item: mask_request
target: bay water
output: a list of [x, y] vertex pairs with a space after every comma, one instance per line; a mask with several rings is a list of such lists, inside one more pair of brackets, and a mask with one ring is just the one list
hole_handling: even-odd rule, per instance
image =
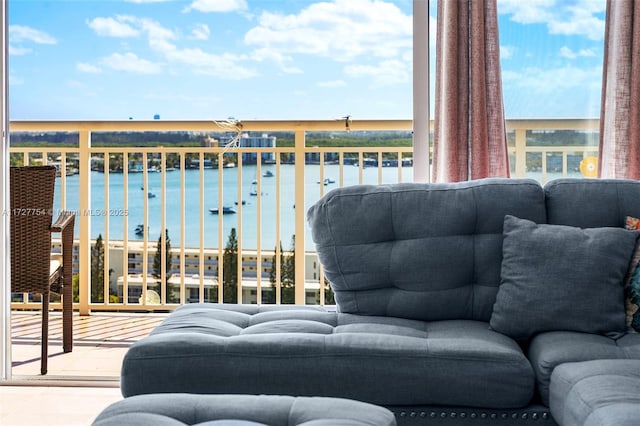
[[[200, 170], [193, 169], [166, 171], [165, 176], [165, 224], [173, 247], [180, 246], [183, 236], [181, 230], [181, 180], [184, 179], [185, 196], [184, 209], [184, 247], [199, 247], [202, 234], [205, 248], [219, 248], [219, 216], [208, 211], [212, 208], [232, 207], [237, 210], [242, 209], [242, 223], [241, 240], [243, 249], [256, 249], [258, 245], [258, 197], [261, 201], [260, 246], [261, 250], [274, 250], [279, 239], [286, 251], [290, 248], [292, 236], [295, 232], [295, 208], [303, 208], [304, 212], [325, 193], [340, 185], [340, 166], [336, 164], [325, 164], [323, 178], [335, 181], [326, 185], [320, 183], [320, 165], [305, 164], [305, 206], [295, 206], [295, 183], [294, 164], [283, 164], [278, 168], [274, 165], [262, 165], [259, 177], [256, 165], [242, 165], [242, 181], [239, 185], [238, 168], [223, 168], [221, 175], [217, 169], [204, 168], [204, 202], [200, 204]], [[108, 232], [110, 240], [122, 240], [125, 233], [130, 241], [143, 241], [144, 237], [136, 234], [135, 227], [146, 223], [148, 231], [148, 241], [155, 243], [162, 233], [161, 214], [162, 210], [161, 173], [147, 172], [147, 191], [144, 191], [144, 173], [128, 173], [128, 199], [125, 205], [124, 175], [120, 173], [109, 173], [108, 197], [109, 205], [105, 209], [105, 173], [91, 171], [91, 207], [89, 211], [79, 211], [80, 200], [79, 175], [66, 176], [66, 209], [76, 211], [76, 215], [89, 215], [91, 222], [91, 238], [95, 239], [100, 234], [105, 237], [105, 218], [108, 217]], [[364, 167], [361, 182], [359, 166], [343, 166], [343, 185], [347, 186], [361, 183], [370, 184], [398, 182], [398, 169], [394, 167], [383, 167], [379, 173], [377, 167]], [[240, 214], [222, 214], [223, 249], [226, 244], [232, 227], [239, 231], [238, 221]], [[276, 236], [276, 192], [276, 174], [280, 175], [280, 236]], [[56, 179], [55, 208], [61, 209], [61, 178]], [[412, 182], [412, 167], [401, 167], [402, 182]], [[223, 206], [218, 206], [218, 182], [222, 174], [223, 182]], [[313, 251], [313, 243], [306, 227], [305, 248]], [[250, 195], [257, 190], [257, 179], [261, 182], [261, 195]], [[145, 197], [147, 202], [148, 216], [145, 222], [144, 211]], [[147, 199], [146, 192], [150, 192], [156, 196]], [[204, 222], [202, 228], [199, 220], [202, 213]], [[80, 234], [77, 220], [76, 225], [76, 236]], [[268, 170], [272, 173], [271, 177], [264, 176]], [[125, 229], [125, 216], [128, 224]]]

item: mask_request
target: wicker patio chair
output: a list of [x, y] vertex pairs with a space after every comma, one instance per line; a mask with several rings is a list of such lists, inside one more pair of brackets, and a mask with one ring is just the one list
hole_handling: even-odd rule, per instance
[[[56, 168], [52, 166], [10, 167], [10, 206], [11, 212], [10, 225], [11, 279], [11, 293], [42, 294], [42, 332], [41, 355], [41, 374], [47, 374], [49, 305], [50, 291], [62, 295], [63, 327], [63, 352], [71, 352], [73, 344], [72, 329], [72, 261], [73, 239], [75, 216], [73, 212], [63, 211], [52, 225]], [[62, 243], [62, 254], [56, 256], [52, 255], [52, 232], [61, 233]]]

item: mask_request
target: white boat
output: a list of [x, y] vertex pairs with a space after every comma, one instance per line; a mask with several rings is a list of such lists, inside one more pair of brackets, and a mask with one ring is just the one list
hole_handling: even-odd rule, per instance
[[[335, 180], [329, 178], [325, 178], [322, 183], [326, 186], [330, 184], [336, 183], [335, 182]], [[319, 184], [322, 182], [318, 181], [316, 182]]]
[[263, 175], [263, 177], [272, 177], [275, 175], [269, 170], [267, 170]]
[[[236, 209], [232, 207], [228, 206], [223, 206], [222, 210], [222, 214], [233, 214], [237, 213]], [[217, 208], [210, 208], [209, 211], [213, 214], [220, 214], [220, 209], [216, 207]]]

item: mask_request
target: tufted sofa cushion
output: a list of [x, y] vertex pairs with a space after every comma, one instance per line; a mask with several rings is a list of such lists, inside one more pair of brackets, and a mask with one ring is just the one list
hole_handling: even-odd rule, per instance
[[384, 408], [356, 401], [333, 398], [313, 398], [265, 395], [205, 395], [183, 394], [152, 394], [132, 397], [117, 402], [104, 409], [93, 422], [93, 426], [132, 426], [136, 425], [177, 426], [193, 425], [200, 426], [395, 426], [396, 422], [392, 413]]
[[546, 184], [544, 188], [546, 203], [548, 223], [588, 228], [601, 227], [625, 227], [625, 216], [640, 217], [640, 182], [632, 180], [590, 179], [557, 179]]
[[531, 341], [528, 352], [528, 356], [534, 369], [539, 393], [544, 404], [549, 406], [549, 385], [554, 369], [561, 364], [602, 359], [627, 359], [640, 360], [640, 334], [627, 334], [618, 339], [614, 339], [601, 335], [564, 331], [558, 331], [539, 334]]
[[533, 395], [534, 379], [532, 368], [519, 347], [512, 339], [490, 330], [486, 322], [463, 320], [428, 322], [398, 318], [344, 314], [311, 307], [193, 304], [179, 307], [147, 337], [132, 345], [122, 362], [121, 387], [124, 396], [163, 392], [263, 394], [339, 397], [359, 400], [380, 405], [463, 405], [473, 407], [511, 408], [525, 406]]
[[489, 321], [500, 281], [503, 220], [507, 214], [541, 223], [546, 221], [543, 189], [536, 181], [519, 179], [485, 179], [468, 182], [445, 184], [403, 184], [347, 187], [332, 190], [308, 210], [307, 216], [320, 261], [335, 293], [336, 304], [341, 312], [357, 314], [389, 316], [430, 321], [456, 319]]
[[562, 364], [555, 369], [551, 378], [551, 403], [550, 408], [554, 418], [563, 426], [637, 426], [640, 422], [640, 360], [612, 360], [605, 359], [599, 360]]

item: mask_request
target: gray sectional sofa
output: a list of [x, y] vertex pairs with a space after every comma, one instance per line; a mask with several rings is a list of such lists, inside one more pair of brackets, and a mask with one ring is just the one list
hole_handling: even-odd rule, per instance
[[[626, 216], [640, 218], [640, 181], [560, 179], [543, 186], [534, 181], [519, 179], [487, 179], [453, 184], [406, 184], [346, 187], [329, 192], [308, 211], [308, 221], [323, 269], [335, 293], [337, 310], [308, 306], [275, 306], [196, 304], [179, 307], [149, 335], [130, 347], [122, 365], [121, 386], [124, 397], [154, 393], [263, 394], [349, 398], [392, 409], [399, 424], [574, 424], [571, 419], [582, 419], [588, 406], [574, 404], [570, 398], [555, 402], [553, 381], [564, 384], [580, 373], [581, 363], [607, 361], [598, 368], [613, 368], [616, 375], [625, 374], [615, 361], [640, 360], [640, 336], [629, 325], [640, 313], [625, 312], [625, 296], [631, 296], [628, 310], [637, 299], [624, 285], [635, 285], [628, 272], [633, 261], [638, 233], [624, 229]], [[631, 384], [629, 399], [619, 402], [640, 420], [640, 406]], [[553, 377], [556, 367], [567, 364], [563, 376]]]

